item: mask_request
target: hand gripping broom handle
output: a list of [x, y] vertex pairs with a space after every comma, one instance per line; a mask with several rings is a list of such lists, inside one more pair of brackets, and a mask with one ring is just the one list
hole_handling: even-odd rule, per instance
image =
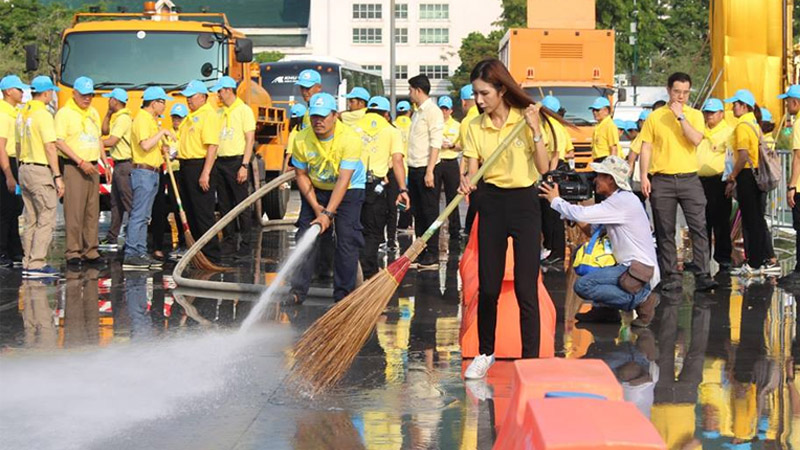
[[166, 163], [167, 168], [170, 179], [178, 208], [181, 222], [181, 227], [185, 233], [188, 229], [188, 220], [185, 213], [182, 203], [175, 177], [169, 160], [167, 160]]
[[[422, 252], [427, 242], [437, 231], [452, 212], [457, 208], [459, 204], [465, 197], [463, 194], [458, 194], [446, 207], [433, 223], [427, 229], [422, 236], [415, 240], [414, 242], [404, 254], [412, 261]], [[527, 126], [527, 122], [523, 119], [518, 122], [498, 146], [496, 150], [489, 156], [470, 180], [470, 185], [475, 186], [485, 173], [499, 158], [510, 145]]]

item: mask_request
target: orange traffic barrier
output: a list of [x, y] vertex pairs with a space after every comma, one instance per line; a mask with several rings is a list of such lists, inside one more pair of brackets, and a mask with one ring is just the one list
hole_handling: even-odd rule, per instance
[[642, 415], [633, 403], [585, 398], [546, 398], [529, 400], [526, 405], [523, 427], [524, 438], [511, 446], [495, 447], [504, 449], [569, 450], [589, 450], [604, 449], [627, 450], [642, 450], [667, 449], [666, 445], [650, 421]]
[[[477, 240], [478, 218], [476, 217], [469, 240], [460, 262], [459, 269], [462, 281], [463, 303], [460, 339], [462, 358], [473, 358], [479, 354], [479, 343], [477, 322], [478, 300], [478, 247]], [[514, 263], [512, 242], [510, 237], [506, 258], [505, 272], [498, 304], [497, 324], [495, 342], [495, 358], [521, 358], [521, 339], [519, 323], [519, 309], [514, 291], [513, 276]], [[540, 321], [540, 358], [550, 358], [554, 356], [556, 317], [556, 311], [551, 298], [539, 273], [538, 290]]]
[[[592, 359], [576, 359], [550, 358], [546, 359], [527, 359], [514, 361], [511, 398], [494, 449], [507, 449], [518, 448], [525, 439], [526, 428], [524, 426], [525, 410], [528, 400], [544, 398], [547, 394], [566, 391], [579, 394], [594, 394], [612, 401], [623, 401], [623, 390], [610, 368], [602, 360]], [[571, 426], [576, 426], [578, 422], [570, 422]]]

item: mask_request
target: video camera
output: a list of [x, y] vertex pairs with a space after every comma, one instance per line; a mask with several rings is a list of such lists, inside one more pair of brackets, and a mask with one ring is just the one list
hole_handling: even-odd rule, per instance
[[560, 195], [565, 201], [572, 203], [577, 203], [594, 197], [594, 181], [595, 173], [580, 173], [573, 171], [554, 170], [544, 174], [542, 182], [551, 185], [558, 184]]

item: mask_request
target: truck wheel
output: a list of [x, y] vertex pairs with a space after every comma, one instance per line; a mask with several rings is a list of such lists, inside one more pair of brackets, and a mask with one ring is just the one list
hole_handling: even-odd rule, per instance
[[[270, 220], [283, 219], [287, 209], [290, 195], [290, 189], [284, 189], [276, 188], [265, 195], [262, 200], [263, 211], [265, 212]], [[266, 183], [277, 177], [277, 174], [273, 175], [267, 175]]]

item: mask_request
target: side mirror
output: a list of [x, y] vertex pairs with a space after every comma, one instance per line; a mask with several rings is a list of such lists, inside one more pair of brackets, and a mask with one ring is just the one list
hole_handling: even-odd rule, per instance
[[24, 46], [26, 63], [26, 72], [32, 72], [37, 71], [39, 67], [39, 56], [38, 45], [34, 44]]
[[214, 68], [212, 64], [208, 62], [205, 62], [201, 67], [201, 68], [200, 72], [203, 77], [206, 78], [210, 77], [215, 69]]
[[235, 45], [235, 53], [236, 61], [240, 63], [247, 63], [253, 61], [253, 43], [251, 39], [240, 38], [236, 40]]
[[621, 103], [626, 101], [627, 99], [627, 90], [624, 88], [619, 88], [617, 94], [617, 102]]

